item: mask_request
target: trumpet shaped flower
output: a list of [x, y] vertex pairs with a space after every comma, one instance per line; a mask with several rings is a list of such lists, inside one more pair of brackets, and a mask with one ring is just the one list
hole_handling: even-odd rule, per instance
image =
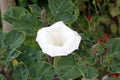
[[54, 24], [48, 27], [41, 28], [37, 33], [36, 41], [37, 41], [41, 48], [43, 53], [47, 54], [52, 57], [57, 56], [66, 56], [71, 53], [75, 50], [78, 49], [79, 45], [81, 41], [81, 36], [75, 31], [74, 31], [67, 26], [61, 21], [55, 23]]

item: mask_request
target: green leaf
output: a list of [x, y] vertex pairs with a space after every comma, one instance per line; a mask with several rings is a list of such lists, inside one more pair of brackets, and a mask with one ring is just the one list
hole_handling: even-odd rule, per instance
[[68, 22], [72, 22], [75, 21], [76, 18], [75, 17], [73, 13], [74, 11], [74, 6], [71, 0], [48, 0], [48, 5], [50, 9], [52, 14], [57, 21], [60, 21], [61, 20], [68, 23]]
[[111, 77], [106, 80], [120, 80], [120, 78], [114, 77], [116, 78]]
[[[69, 80], [69, 79], [74, 79], [77, 78], [83, 75], [81, 75], [81, 72], [78, 70], [78, 66], [77, 65], [74, 65], [74, 66], [63, 66], [63, 67], [59, 68], [59, 72], [61, 70], [64, 71], [64, 74], [62, 76], [59, 77], [63, 80]], [[67, 69], [65, 70], [65, 69]], [[66, 71], [66, 70], [68, 70]]]
[[23, 43], [24, 45], [29, 46], [36, 48], [39, 48], [39, 46], [36, 41], [36, 36], [34, 35], [26, 35], [26, 38], [24, 42]]
[[36, 34], [37, 30], [39, 29], [41, 25], [37, 18], [35, 18], [35, 17], [28, 14], [21, 16], [18, 20], [14, 21], [16, 22], [14, 25], [14, 27], [21, 31], [28, 32], [26, 33], [32, 34]]
[[111, 24], [111, 21], [108, 15], [104, 15], [99, 17], [99, 22], [101, 22], [107, 24]]
[[115, 61], [109, 65], [109, 70], [112, 72], [116, 73], [120, 73], [120, 62], [115, 62]]
[[120, 13], [119, 8], [115, 7], [111, 7], [113, 8], [110, 8], [110, 14], [113, 16], [111, 17], [118, 16]]
[[5, 53], [4, 52], [4, 57], [6, 61], [10, 61], [19, 56], [21, 52], [13, 49], [7, 49]]
[[117, 24], [113, 23], [112, 23], [110, 27], [112, 33], [115, 34], [117, 32], [118, 28], [117, 29]]
[[23, 42], [25, 40], [25, 36], [24, 33], [16, 31], [17, 30], [14, 30], [10, 32], [5, 35], [4, 42], [5, 46], [10, 49], [16, 48], [20, 46]]
[[29, 14], [29, 13], [25, 8], [19, 7], [13, 7], [8, 10], [6, 12], [3, 17], [4, 21], [5, 20], [14, 26], [13, 24], [15, 24], [15, 21], [21, 17], [22, 15]]
[[[17, 58], [18, 61], [21, 61], [26, 64], [26, 65], [30, 71], [30, 76], [32, 80], [53, 80], [51, 78], [53, 78], [53, 74], [50, 74], [54, 72], [52, 65], [42, 62], [40, 62], [42, 59], [42, 55], [41, 57], [42, 52], [39, 50], [35, 49], [32, 47], [21, 45], [21, 48], [20, 46], [18, 50], [22, 51], [22, 52]], [[49, 70], [48, 68], [49, 66], [50, 68]], [[47, 72], [47, 68], [49, 71]], [[51, 73], [50, 71], [51, 69], [52, 71]], [[46, 78], [50, 78], [50, 79], [46, 79]], [[47, 74], [44, 76], [42, 75]], [[40, 71], [43, 70], [42, 72]], [[43, 72], [45, 73], [42, 73]]]
[[0, 80], [5, 80], [5, 79], [3, 75], [0, 75]]
[[[110, 49], [110, 51], [109, 49], [107, 55], [111, 57], [117, 57], [115, 56], [120, 54], [120, 38], [114, 38], [112, 39], [107, 41], [107, 42], [106, 46], [111, 48]], [[119, 57], [119, 59], [120, 59], [120, 58]]]
[[75, 58], [71, 56], [67, 56], [65, 57], [61, 57], [58, 63], [56, 68], [55, 69], [56, 73], [58, 74], [61, 80], [75, 79], [76, 78], [81, 76], [81, 73], [78, 71], [75, 59], [73, 59]]
[[5, 33], [1, 32], [0, 33], [0, 48], [1, 50], [4, 46], [3, 40], [4, 38]]
[[38, 0], [29, 0], [33, 3], [36, 3], [37, 5]]
[[41, 59], [42, 61], [42, 55], [41, 57], [42, 52], [39, 50], [35, 49], [32, 47], [21, 45], [18, 50], [22, 52], [17, 58], [17, 60], [24, 62], [26, 65], [26, 66], [30, 66], [32, 64], [40, 61]]
[[114, 38], [112, 39], [107, 41], [106, 47], [109, 48], [105, 54], [107, 54], [101, 58], [101, 62], [107, 66], [111, 72], [116, 72], [114, 73], [120, 72], [120, 64], [119, 63], [120, 59], [119, 55], [120, 57], [120, 38]]
[[85, 58], [85, 63], [89, 65], [94, 65], [96, 62], [94, 57], [88, 56]]
[[69, 23], [74, 22], [76, 20], [75, 15], [74, 17], [72, 13], [67, 13], [65, 12], [61, 13], [63, 12], [59, 13], [58, 12], [56, 20], [59, 21], [61, 20], [62, 21]]
[[27, 7], [28, 3], [29, 4], [27, 0], [17, 0], [19, 5], [19, 6], [26, 7]]
[[96, 70], [97, 69], [95, 69], [92, 67], [88, 66], [84, 66], [80, 64], [76, 64], [76, 62], [74, 58], [75, 57], [69, 56], [65, 56], [67, 57], [62, 57], [59, 61], [57, 67], [55, 69], [56, 72], [59, 76], [61, 80], [64, 80], [75, 79], [82, 76], [86, 78], [91, 79], [97, 76], [98, 74]]
[[41, 8], [36, 4], [31, 4], [33, 5], [29, 5], [29, 7], [31, 11], [32, 15], [33, 15], [40, 18], [41, 14]]
[[27, 80], [29, 74], [29, 70], [28, 69], [25, 65], [26, 64], [20, 63], [16, 68], [13, 73], [13, 76], [14, 80]]
[[92, 79], [98, 76], [98, 72], [97, 71], [94, 67], [90, 66], [82, 66], [80, 64], [78, 68], [79, 70], [83, 76], [84, 77], [88, 79]]
[[102, 65], [107, 66], [112, 62], [115, 60], [111, 57], [107, 56], [102, 56], [100, 59], [100, 60], [102, 64]]
[[55, 72], [53, 66], [45, 62], [36, 62], [38, 63], [34, 63], [29, 66], [28, 65], [30, 72], [30, 76], [32, 79], [33, 80], [53, 80], [54, 76], [55, 76]]
[[5, 13], [4, 17], [4, 21], [5, 20], [18, 30], [21, 31], [23, 31], [30, 34], [36, 34], [37, 31], [41, 25], [40, 21], [36, 18], [33, 16], [29, 14], [31, 13], [28, 13], [26, 9], [19, 7], [15, 7], [10, 9]]

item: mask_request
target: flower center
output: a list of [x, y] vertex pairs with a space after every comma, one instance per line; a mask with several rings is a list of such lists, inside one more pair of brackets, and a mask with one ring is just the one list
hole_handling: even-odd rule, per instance
[[55, 31], [51, 31], [47, 33], [48, 37], [48, 43], [56, 46], [63, 46], [65, 41], [65, 40], [64, 36], [60, 33], [62, 32]]

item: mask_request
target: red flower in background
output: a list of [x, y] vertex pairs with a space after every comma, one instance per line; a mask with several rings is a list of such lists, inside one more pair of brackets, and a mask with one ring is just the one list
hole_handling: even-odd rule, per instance
[[104, 40], [101, 38], [98, 39], [99, 44], [100, 43], [102, 43], [106, 44], [106, 43], [109, 39], [108, 33], [107, 35], [105, 32], [104, 37], [105, 35], [105, 40]]
[[114, 77], [120, 77], [120, 73], [112, 73], [111, 76]]
[[87, 19], [89, 22], [92, 21], [92, 17], [90, 16], [88, 16]]

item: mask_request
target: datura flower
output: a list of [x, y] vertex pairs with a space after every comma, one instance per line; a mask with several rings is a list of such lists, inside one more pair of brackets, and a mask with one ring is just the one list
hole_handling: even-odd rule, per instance
[[71, 53], [75, 50], [78, 49], [79, 45], [81, 41], [81, 36], [79, 36], [79, 34], [75, 31], [74, 31], [67, 26], [61, 21], [57, 22], [52, 25], [48, 27], [41, 28], [37, 33], [36, 41], [37, 41], [41, 48], [43, 53], [47, 54], [52, 57], [57, 56], [66, 56]]

